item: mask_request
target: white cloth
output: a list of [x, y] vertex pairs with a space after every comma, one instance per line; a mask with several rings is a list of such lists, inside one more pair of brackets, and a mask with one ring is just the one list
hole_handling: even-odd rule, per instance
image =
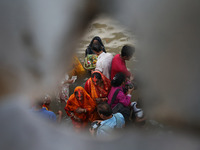
[[103, 52], [98, 56], [95, 70], [97, 70], [101, 72], [109, 79], [110, 79], [111, 71], [111, 67], [113, 56], [111, 53], [107, 53]]

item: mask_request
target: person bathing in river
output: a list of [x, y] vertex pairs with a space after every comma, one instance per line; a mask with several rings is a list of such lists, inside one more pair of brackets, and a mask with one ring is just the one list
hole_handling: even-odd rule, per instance
[[69, 117], [71, 117], [72, 123], [74, 127], [77, 132], [81, 131], [86, 128], [90, 119], [90, 117], [95, 108], [95, 103], [88, 93], [87, 93], [83, 87], [79, 86], [75, 88], [74, 93], [70, 96], [64, 109]]
[[92, 50], [92, 45], [95, 44], [99, 43], [100, 44], [103, 51], [104, 52], [106, 53], [106, 51], [103, 43], [102, 42], [101, 38], [99, 36], [95, 36], [91, 41], [85, 52], [85, 57], [89, 54], [95, 54]]
[[[95, 102], [95, 104], [97, 104], [102, 101], [107, 101], [107, 97], [109, 93], [111, 86], [111, 81], [104, 75], [99, 71], [93, 71], [91, 76], [86, 82], [84, 87], [85, 89]], [[99, 119], [99, 116], [96, 110], [93, 114], [93, 118], [92, 121], [98, 119]]]
[[113, 56], [111, 53], [107, 53], [103, 52], [103, 50], [100, 44], [98, 42], [97, 44], [93, 44], [92, 47], [93, 52], [96, 54], [97, 54], [98, 58], [97, 59], [95, 70], [101, 71], [108, 79], [110, 79], [111, 67]]
[[121, 54], [119, 54], [115, 55], [112, 61], [111, 70], [111, 81], [115, 75], [119, 72], [123, 72], [126, 76], [128, 78], [131, 80], [133, 80], [134, 77], [133, 76], [131, 73], [131, 72], [128, 71], [126, 66], [126, 62], [124, 61], [128, 60], [127, 61], [131, 59], [135, 51], [135, 48], [131, 46], [125, 45], [122, 47]]

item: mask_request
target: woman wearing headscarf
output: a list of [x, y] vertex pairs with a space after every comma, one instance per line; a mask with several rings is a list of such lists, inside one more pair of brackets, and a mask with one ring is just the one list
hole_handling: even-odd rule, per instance
[[[103, 101], [107, 101], [107, 97], [109, 93], [111, 86], [111, 81], [99, 71], [93, 71], [91, 77], [86, 81], [85, 86], [86, 87], [84, 87], [87, 92], [92, 98], [94, 101], [96, 105], [95, 106], [100, 102]], [[96, 110], [92, 115], [91, 117], [91, 121], [93, 121], [101, 118], [99, 116]]]
[[102, 44], [102, 42], [101, 38], [99, 36], [95, 36], [91, 41], [85, 52], [85, 57], [89, 54], [95, 54], [92, 50], [92, 45], [95, 44], [99, 43], [102, 47], [103, 52], [107, 53], [106, 52], [103, 42]]
[[83, 87], [79, 86], [75, 88], [74, 92], [70, 97], [68, 100], [66, 105], [65, 108], [64, 108], [68, 116], [71, 117], [71, 118], [73, 125], [77, 131], [78, 131], [85, 128], [88, 124], [88, 122], [90, 119], [91, 114], [94, 110], [95, 108], [95, 104], [93, 100], [90, 96], [85, 90]]
[[97, 98], [101, 98], [103, 100], [107, 99], [107, 97], [111, 87], [111, 81], [104, 75], [99, 71], [93, 71], [90, 78], [86, 81], [85, 85], [85, 89], [92, 98], [92, 99], [96, 100]]

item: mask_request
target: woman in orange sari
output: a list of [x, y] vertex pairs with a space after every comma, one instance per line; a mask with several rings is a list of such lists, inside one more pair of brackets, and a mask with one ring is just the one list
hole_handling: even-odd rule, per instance
[[79, 131], [85, 128], [88, 124], [88, 122], [92, 112], [93, 112], [95, 108], [95, 104], [93, 100], [90, 96], [85, 90], [83, 87], [79, 86], [75, 88], [74, 93], [70, 96], [64, 109], [69, 117], [71, 117], [72, 122], [74, 127], [75, 127], [76, 131]]
[[[93, 71], [91, 76], [92, 77], [88, 79], [85, 84], [85, 87], [84, 87], [87, 92], [92, 98], [95, 102], [96, 106], [99, 102], [103, 101], [107, 101], [107, 97], [111, 88], [111, 81], [99, 71]], [[100, 119], [100, 118], [97, 112], [95, 112], [94, 114], [93, 112], [93, 117], [91, 117], [91, 121], [93, 121], [99, 119]]]

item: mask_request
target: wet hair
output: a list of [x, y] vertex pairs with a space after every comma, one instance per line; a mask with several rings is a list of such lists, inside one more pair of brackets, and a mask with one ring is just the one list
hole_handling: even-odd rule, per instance
[[131, 46], [125, 45], [122, 47], [121, 54], [122, 58], [124, 56], [128, 57], [132, 56], [135, 51], [135, 48]]
[[98, 42], [101, 46], [102, 51], [106, 53], [106, 51], [103, 43], [102, 42], [101, 38], [99, 36], [95, 36], [91, 41], [87, 48], [85, 52], [85, 57], [89, 54], [94, 54], [94, 52], [92, 50], [92, 46], [94, 42], [94, 40], [97, 40]]
[[118, 72], [120, 73], [117, 73], [114, 77], [111, 82], [111, 84], [113, 87], [117, 87], [121, 85], [126, 79], [125, 73], [124, 75], [122, 72]]
[[92, 47], [94, 40], [97, 40], [99, 43], [103, 48], [104, 50], [104, 44], [102, 42], [101, 38], [99, 36], [95, 36], [91, 41], [89, 45], [89, 47]]
[[102, 51], [102, 47], [101, 47], [100, 43], [96, 43], [92, 45], [92, 50], [93, 50], [97, 52], [98, 52]]
[[107, 102], [102, 102], [97, 105], [97, 109], [100, 115], [101, 114], [102, 114], [107, 117], [111, 115], [112, 115], [112, 110], [110, 106]]
[[98, 79], [101, 80], [102, 78], [100, 73], [96, 72], [91, 75], [92, 79], [94, 76]]

